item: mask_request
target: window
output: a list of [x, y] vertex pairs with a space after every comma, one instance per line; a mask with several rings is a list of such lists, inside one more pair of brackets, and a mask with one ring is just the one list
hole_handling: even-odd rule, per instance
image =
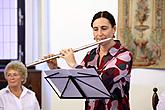
[[25, 15], [25, 4], [24, 0], [0, 0], [0, 68], [4, 68], [6, 64], [12, 60], [19, 60], [25, 63]]

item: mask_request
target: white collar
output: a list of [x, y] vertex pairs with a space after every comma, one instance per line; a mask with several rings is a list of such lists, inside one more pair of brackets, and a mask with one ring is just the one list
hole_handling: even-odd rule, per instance
[[[24, 97], [23, 96], [28, 93], [32, 93], [32, 91], [28, 89], [24, 86], [22, 86], [23, 91], [22, 92], [20, 97]], [[8, 87], [4, 88], [6, 93], [12, 93], [9, 88], [9, 86], [6, 86]]]

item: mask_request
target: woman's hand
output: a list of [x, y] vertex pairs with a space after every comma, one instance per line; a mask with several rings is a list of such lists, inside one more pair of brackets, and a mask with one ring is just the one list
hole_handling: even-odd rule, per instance
[[[57, 59], [55, 57], [54, 59], [49, 60], [48, 59], [47, 64], [50, 69], [58, 69]], [[46, 59], [54, 56], [54, 54], [49, 54], [46, 56], [44, 56], [44, 59]]]
[[62, 54], [61, 58], [64, 58], [68, 65], [72, 68], [74, 68], [77, 63], [76, 62], [74, 54], [74, 50], [71, 48], [67, 49], [65, 49], [60, 51], [61, 55]]

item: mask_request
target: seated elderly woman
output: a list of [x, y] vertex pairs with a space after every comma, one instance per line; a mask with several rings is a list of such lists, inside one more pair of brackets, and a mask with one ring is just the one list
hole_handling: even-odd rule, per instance
[[34, 92], [30, 90], [23, 86], [23, 85], [26, 81], [28, 75], [27, 70], [27, 69], [23, 63], [19, 61], [11, 61], [10, 64], [9, 62], [5, 68], [4, 74], [5, 78], [6, 79], [8, 84], [6, 88], [0, 90], [0, 110], [40, 110], [39, 104], [36, 97]]

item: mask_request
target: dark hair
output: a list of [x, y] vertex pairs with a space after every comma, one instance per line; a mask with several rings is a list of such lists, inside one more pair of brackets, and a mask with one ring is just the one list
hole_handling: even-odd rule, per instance
[[113, 28], [116, 24], [116, 23], [113, 15], [107, 11], [101, 11], [97, 13], [96, 13], [93, 18], [91, 24], [92, 29], [93, 27], [93, 23], [96, 19], [101, 18], [105, 18], [109, 21]]

